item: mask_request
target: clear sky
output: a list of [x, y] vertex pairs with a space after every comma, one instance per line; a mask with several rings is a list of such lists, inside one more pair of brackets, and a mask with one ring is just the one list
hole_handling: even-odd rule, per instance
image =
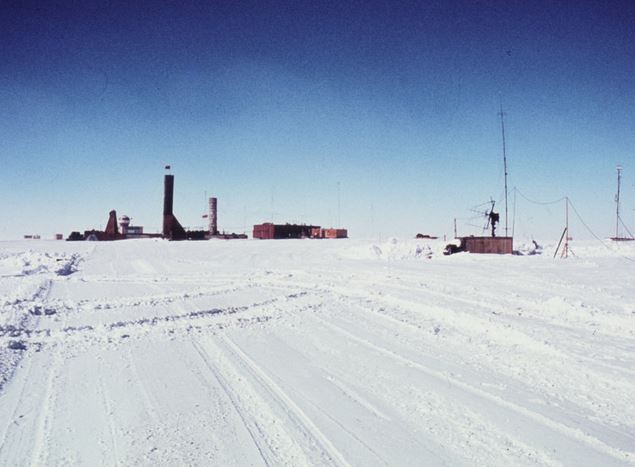
[[[505, 107], [510, 189], [516, 185], [527, 197], [546, 201], [567, 195], [590, 226], [603, 237], [614, 233], [615, 165], [623, 164], [623, 219], [635, 227], [635, 2], [473, 1], [256, 1], [56, 2], [3, 1], [0, 19], [0, 195], [4, 208], [0, 238], [17, 238], [32, 232], [45, 236], [105, 226], [110, 208], [129, 216], [148, 231], [160, 230], [164, 165], [171, 164], [175, 175], [175, 213], [184, 226], [202, 226], [206, 195], [219, 198], [219, 228], [240, 232], [266, 220], [348, 227], [353, 237], [411, 237], [418, 232], [450, 236], [454, 217], [458, 218], [459, 234], [480, 234], [484, 221], [469, 209], [493, 198], [503, 207], [503, 169], [499, 106]], [[558, 238], [564, 223], [564, 203], [547, 207], [531, 205], [517, 198], [516, 236]], [[572, 225], [574, 237], [589, 237], [580, 226]]]

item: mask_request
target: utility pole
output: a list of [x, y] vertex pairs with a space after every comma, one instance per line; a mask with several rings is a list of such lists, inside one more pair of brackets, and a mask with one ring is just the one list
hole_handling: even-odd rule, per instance
[[508, 237], [508, 188], [507, 181], [508, 173], [507, 169], [506, 150], [505, 132], [504, 121], [504, 117], [505, 113], [503, 111], [502, 103], [501, 101], [499, 114], [501, 121], [502, 138], [503, 146], [504, 175], [505, 195], [505, 236]]
[[619, 164], [617, 167], [617, 193], [615, 198], [616, 204], [616, 232], [615, 234], [616, 240], [619, 239], [619, 233], [620, 211], [620, 196], [621, 174], [622, 168]]
[[341, 221], [340, 217], [341, 211], [340, 187], [340, 183], [338, 180], [337, 182], [337, 224], [336, 228], [341, 228]]
[[569, 230], [569, 201], [568, 197], [565, 198], [566, 204], [566, 217], [565, 238], [565, 242], [562, 257], [566, 258], [568, 257], [569, 249], [569, 237], [570, 239]]
[[275, 222], [274, 221], [274, 186], [272, 186], [271, 189], [271, 223]]
[[563, 248], [561, 254], [561, 258], [567, 258], [570, 251], [573, 254], [569, 247], [569, 241], [570, 237], [569, 228], [569, 198], [565, 196], [565, 226], [564, 230], [557, 247], [554, 253], [554, 258], [556, 257], [564, 238], [564, 242]]
[[457, 229], [456, 218], [454, 218], [454, 237], [455, 239], [458, 238], [457, 233]]

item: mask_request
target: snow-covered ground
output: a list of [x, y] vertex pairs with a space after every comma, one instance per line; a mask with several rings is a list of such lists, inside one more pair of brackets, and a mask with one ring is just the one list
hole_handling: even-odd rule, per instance
[[576, 258], [552, 259], [553, 249], [536, 256], [441, 255], [442, 241], [393, 240], [380, 244], [361, 241], [243, 241], [175, 242], [140, 240], [106, 243], [0, 242], [0, 465], [436, 465], [631, 465], [635, 463], [635, 266], [635, 245], [572, 244]]

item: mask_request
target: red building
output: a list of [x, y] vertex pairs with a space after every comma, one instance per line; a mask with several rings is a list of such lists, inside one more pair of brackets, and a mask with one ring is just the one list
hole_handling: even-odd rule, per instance
[[253, 230], [253, 239], [281, 239], [304, 238], [310, 238], [313, 230], [320, 226], [288, 224], [284, 224], [262, 223], [264, 224], [254, 225]]
[[347, 229], [341, 229], [329, 228], [327, 229], [315, 229], [312, 233], [312, 237], [317, 238], [335, 239], [338, 238], [347, 238]]

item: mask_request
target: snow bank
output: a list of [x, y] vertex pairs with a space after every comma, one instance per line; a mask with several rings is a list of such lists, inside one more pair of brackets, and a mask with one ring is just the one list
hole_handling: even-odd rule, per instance
[[424, 239], [410, 240], [402, 240], [395, 238], [390, 238], [385, 241], [386, 242], [356, 245], [341, 253], [343, 257], [350, 259], [376, 259], [388, 261], [398, 261], [418, 259], [430, 259], [435, 256], [442, 255], [446, 243], [441, 240], [428, 240]]

